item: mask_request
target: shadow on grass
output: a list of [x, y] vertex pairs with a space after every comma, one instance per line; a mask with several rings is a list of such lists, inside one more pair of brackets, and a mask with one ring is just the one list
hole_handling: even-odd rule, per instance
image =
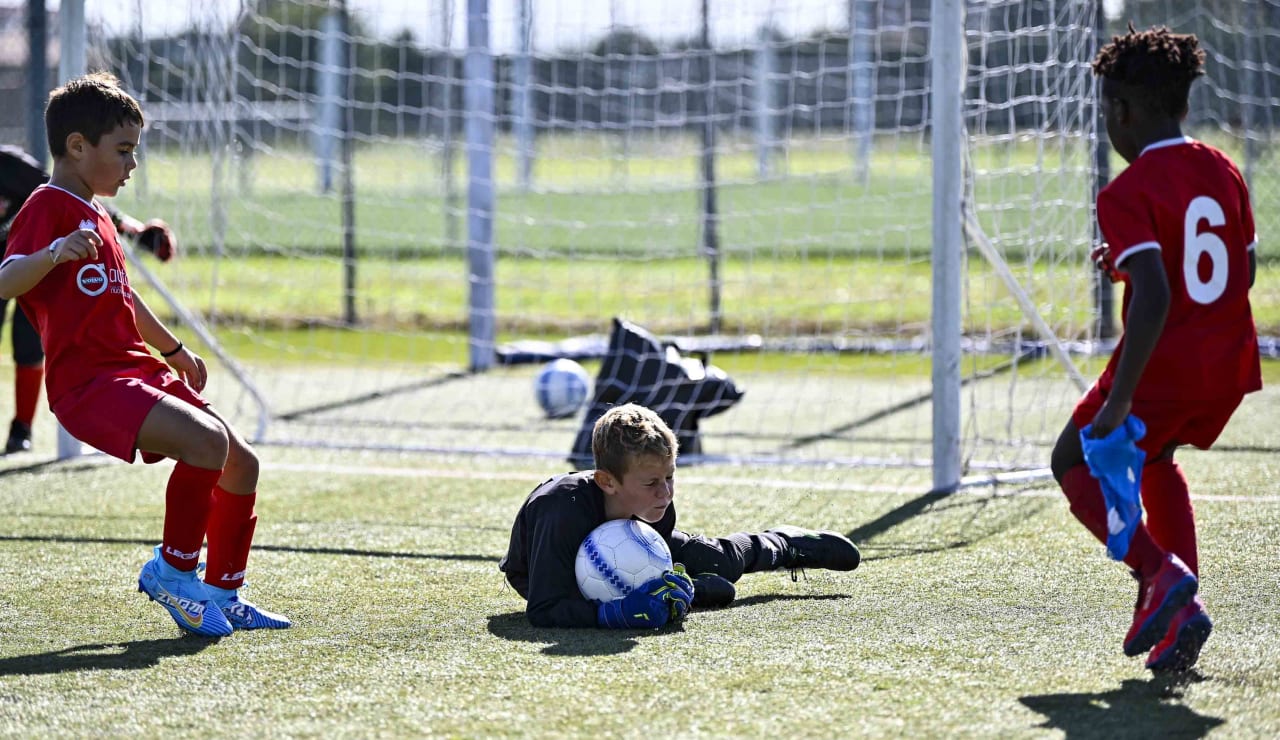
[[930, 492], [908, 501], [875, 519], [850, 531], [847, 535], [854, 543], [861, 543], [883, 534], [897, 526], [926, 512], [935, 504], [948, 498], [952, 494], [936, 492]]
[[[873, 520], [848, 532], [846, 536], [863, 550], [863, 563], [964, 548], [996, 535], [1023, 521], [1054, 503], [1052, 498], [1019, 498], [1005, 494], [978, 495], [967, 493], [929, 492], [907, 501]], [[892, 539], [882, 536], [919, 520], [924, 521], [926, 517], [953, 522], [952, 531], [936, 525], [927, 530], [927, 537], [920, 539]], [[991, 506], [998, 502], [1005, 509], [1000, 516], [991, 517]]]
[[1200, 738], [1227, 721], [1221, 718], [1203, 715], [1176, 701], [1182, 697], [1181, 688], [1187, 684], [1206, 680], [1196, 672], [1168, 678], [1156, 678], [1148, 682], [1136, 679], [1125, 680], [1116, 690], [1093, 693], [1071, 693], [1025, 696], [1018, 699], [1022, 704], [1048, 718], [1038, 727], [1062, 730], [1067, 739], [1140, 737], [1177, 738]]
[[[351, 548], [285, 546], [278, 545], [254, 545], [252, 550], [262, 552], [277, 552], [302, 554], [381, 558], [394, 558], [461, 561], [492, 562], [496, 563], [500, 558], [496, 556], [465, 553], [427, 553], [415, 552], [370, 550]], [[75, 537], [55, 535], [0, 535], [0, 542], [66, 543], [140, 545], [149, 548], [156, 546], [156, 540], [100, 537]]]
[[[40, 471], [57, 469], [60, 473], [72, 473], [84, 471], [101, 469], [110, 459], [104, 457], [101, 459], [91, 458], [85, 461], [75, 462], [64, 461], [56, 459], [40, 459], [26, 465], [0, 468], [0, 478], [40, 472]], [[8, 462], [7, 456], [0, 455], [0, 461]]]
[[[488, 619], [488, 631], [495, 636], [505, 640], [547, 644], [541, 652], [550, 656], [614, 655], [624, 653], [634, 648], [641, 638], [683, 631], [683, 625], [668, 626], [657, 630], [621, 630], [582, 628], [538, 628], [529, 624], [523, 611], [492, 615]], [[764, 594], [737, 600], [722, 609], [750, 606], [781, 600], [833, 600], [851, 598], [844, 595], [812, 595]], [[719, 611], [720, 609], [700, 609], [694, 615], [703, 611]]]
[[[825, 431], [796, 438], [784, 445], [783, 450], [791, 450], [830, 440], [847, 440], [850, 433], [897, 414], [931, 403], [935, 395], [931, 390], [900, 401], [859, 418]], [[1005, 361], [994, 367], [967, 375], [961, 379], [961, 387], [998, 376], [1042, 357], [1046, 354], [1037, 346], [1021, 352], [1018, 356]]]
[[[757, 605], [777, 601], [811, 601], [834, 600], [844, 600], [852, 597], [844, 594], [762, 594], [735, 600], [721, 609], [732, 609]], [[713, 611], [705, 608], [697, 611]]]
[[157, 666], [162, 658], [195, 654], [216, 643], [217, 639], [188, 635], [179, 638], [147, 640], [119, 643], [86, 644], [49, 652], [0, 659], [0, 676], [23, 675], [37, 675], [98, 670], [142, 669]]
[[635, 630], [544, 628], [536, 628], [529, 624], [523, 611], [492, 615], [488, 619], [488, 629], [491, 634], [504, 640], [538, 643], [549, 643], [540, 652], [550, 656], [591, 656], [614, 655], [627, 652], [636, 646], [640, 640], [648, 636], [684, 630], [682, 626], [670, 626], [655, 630]]

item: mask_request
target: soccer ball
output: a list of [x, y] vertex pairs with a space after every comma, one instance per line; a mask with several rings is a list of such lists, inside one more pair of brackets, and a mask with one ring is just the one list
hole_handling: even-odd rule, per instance
[[583, 405], [587, 398], [590, 382], [587, 374], [583, 367], [573, 360], [562, 358], [548, 363], [542, 367], [535, 380], [535, 395], [540, 406], [549, 418], [563, 418], [573, 415]]
[[594, 529], [579, 546], [575, 563], [575, 575], [581, 592], [587, 599], [599, 602], [608, 602], [624, 597], [637, 587], [674, 568], [669, 547], [656, 530], [643, 522], [631, 518], [608, 521]]

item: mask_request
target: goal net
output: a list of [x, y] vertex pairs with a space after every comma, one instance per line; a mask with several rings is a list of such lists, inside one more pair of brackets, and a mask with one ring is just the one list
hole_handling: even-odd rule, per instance
[[[583, 417], [547, 419], [532, 387], [540, 363], [557, 355], [579, 359], [594, 379], [617, 317], [724, 371], [745, 393], [738, 403], [701, 423], [703, 457], [784, 464], [933, 465], [932, 316], [931, 3], [927, 0], [587, 3], [580, 0], [246, 1], [239, 3], [175, 3], [138, 28], [90, 11], [90, 66], [110, 68], [143, 103], [147, 119], [140, 167], [119, 201], [131, 214], [167, 217], [183, 241], [181, 258], [164, 265], [140, 262], [167, 299], [149, 301], [161, 314], [198, 328], [219, 369], [208, 393], [217, 406], [261, 442], [295, 445], [567, 456]], [[1040, 469], [1117, 319], [1088, 264], [1100, 150], [1090, 63], [1109, 18], [1096, 1], [1010, 0], [967, 3], [963, 37], [963, 177], [961, 300], [940, 310], [960, 312], [960, 418], [955, 426], [966, 476]], [[1183, 21], [1173, 0], [1128, 4], [1143, 23]], [[1210, 83], [1200, 92], [1237, 100]], [[1225, 118], [1195, 121], [1225, 131]]]

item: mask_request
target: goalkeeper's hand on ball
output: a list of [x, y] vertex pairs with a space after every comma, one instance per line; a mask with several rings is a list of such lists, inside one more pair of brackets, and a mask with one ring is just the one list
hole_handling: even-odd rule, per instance
[[1119, 282], [1123, 279], [1112, 258], [1108, 244], [1102, 243], [1091, 250], [1090, 257], [1096, 268], [1104, 274], [1110, 282], [1114, 283]]
[[160, 219], [152, 219], [144, 223], [136, 238], [139, 247], [150, 252], [158, 259], [163, 262], [167, 262], [176, 255], [178, 246], [176, 238], [172, 230], [166, 222]]
[[680, 564], [675, 569], [647, 582], [620, 599], [598, 604], [597, 623], [600, 627], [618, 629], [633, 629], [656, 628], [681, 621], [687, 615], [693, 599], [693, 584]]

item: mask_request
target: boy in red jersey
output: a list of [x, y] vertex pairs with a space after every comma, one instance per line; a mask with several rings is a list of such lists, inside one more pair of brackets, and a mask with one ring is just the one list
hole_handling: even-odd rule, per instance
[[[44, 371], [44, 355], [37, 332], [19, 307], [14, 307], [11, 334], [12, 356], [15, 366], [14, 413], [3, 455], [31, 450], [32, 429]], [[4, 250], [11, 221], [21, 206], [36, 188], [48, 181], [49, 176], [35, 159], [20, 148], [0, 145], [0, 254]], [[154, 254], [163, 262], [171, 259], [177, 248], [177, 241], [164, 220], [154, 219], [144, 223], [107, 205], [107, 209], [118, 232], [135, 239], [139, 247]], [[0, 298], [0, 333], [2, 333], [7, 300]]]
[[1145, 423], [1147, 433], [1136, 444], [1147, 460], [1139, 478], [1146, 523], [1137, 522], [1124, 559], [1139, 580], [1138, 605], [1123, 648], [1130, 657], [1152, 650], [1146, 664], [1152, 671], [1187, 670], [1194, 664], [1213, 627], [1199, 596], [1195, 523], [1186, 480], [1172, 456], [1177, 446], [1188, 444], [1207, 450], [1216, 439], [1246, 394], [1262, 388], [1258, 344], [1248, 295], [1256, 270], [1256, 234], [1247, 188], [1239, 171], [1223, 152], [1181, 134], [1191, 83], [1203, 73], [1204, 56], [1194, 35], [1175, 34], [1162, 26], [1138, 32], [1132, 26], [1101, 49], [1092, 67], [1101, 80], [1102, 111], [1111, 145], [1131, 165], [1098, 194], [1098, 222], [1108, 245], [1106, 258], [1126, 284], [1123, 298], [1124, 334], [1101, 377], [1079, 402], [1053, 450], [1052, 467], [1076, 517], [1104, 543], [1110, 530], [1101, 488], [1085, 463], [1084, 446], [1125, 427], [1130, 414]]
[[[259, 608], [239, 595], [254, 529], [258, 461], [252, 447], [198, 395], [208, 379], [204, 360], [182, 344], [130, 288], [123, 252], [109, 214], [94, 196], [115, 196], [137, 164], [135, 155], [144, 122], [140, 106], [109, 73], [96, 73], [74, 79], [51, 93], [44, 116], [54, 165], [50, 181], [33, 192], [14, 219], [0, 270], [0, 298], [14, 298], [36, 326], [46, 353], [46, 390], [52, 412], [72, 435], [102, 451], [131, 463], [139, 450], [148, 464], [167, 457], [177, 460], [168, 482], [162, 541], [141, 571], [138, 588], [163, 606], [181, 629], [205, 636], [225, 636], [235, 629], [286, 628], [290, 620]], [[197, 577], [197, 560], [208, 533], [208, 565], [204, 582]], [[148, 345], [157, 349], [169, 365], [150, 354]]]

